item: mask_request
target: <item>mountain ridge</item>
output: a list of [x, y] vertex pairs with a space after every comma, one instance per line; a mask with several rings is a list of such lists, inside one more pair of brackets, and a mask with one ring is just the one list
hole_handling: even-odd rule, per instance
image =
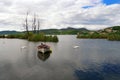
[[[85, 28], [77, 28], [67, 27], [69, 28], [56, 29], [44, 29], [39, 31], [47, 34], [76, 34], [80, 31], [89, 31]], [[7, 31], [0, 31], [0, 35], [10, 34], [14, 34], [23, 33], [25, 31], [21, 31], [23, 32], [12, 30], [14, 31], [5, 30]], [[32, 32], [31, 30], [30, 32]]]
[[[62, 29], [43, 29], [43, 30], [40, 30], [40, 32], [45, 33], [45, 34], [56, 34], [56, 35], [60, 35], [60, 34], [76, 34], [80, 32], [91, 32], [92, 30], [89, 30], [85, 28], [73, 28], [73, 27], [62, 28]], [[116, 31], [116, 29], [119, 29], [120, 28], [120, 26], [113, 26], [113, 27], [109, 27], [104, 29], [96, 30], [96, 31], [98, 31], [98, 32], [104, 32], [104, 31], [107, 31], [107, 32], [113, 32], [113, 31]], [[18, 33], [23, 33], [24, 31], [21, 32], [19, 31], [15, 31], [15, 30], [9, 31], [9, 30], [6, 30], [6, 31], [0, 31], [0, 35], [5, 35], [5, 34], [18, 34]], [[32, 31], [30, 31], [31, 33]], [[95, 31], [95, 30], [94, 30]]]

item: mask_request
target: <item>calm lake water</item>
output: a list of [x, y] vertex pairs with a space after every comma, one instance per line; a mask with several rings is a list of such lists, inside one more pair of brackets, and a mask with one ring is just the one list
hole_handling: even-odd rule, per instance
[[[59, 36], [59, 43], [46, 43], [50, 45], [52, 49], [52, 53], [50, 54], [40, 55], [42, 54], [37, 53], [37, 46], [41, 43], [39, 42], [29, 42], [25, 40], [17, 39], [0, 39], [0, 80], [120, 80], [120, 42], [116, 41], [110, 41], [102, 39], [76, 39], [76, 36], [72, 35], [73, 36], [67, 35], [63, 35]], [[72, 48], [76, 45], [80, 47], [77, 48]], [[21, 48], [22, 46], [26, 46], [25, 48]]]

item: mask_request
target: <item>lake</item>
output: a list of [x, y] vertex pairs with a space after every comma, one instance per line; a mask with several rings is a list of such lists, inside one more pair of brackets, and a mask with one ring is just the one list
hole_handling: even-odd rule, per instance
[[[25, 40], [19, 39], [0, 39], [0, 80], [120, 80], [120, 42], [118, 41], [110, 41], [103, 39], [76, 39], [76, 35], [59, 35], [59, 42], [57, 43], [51, 43], [47, 42], [47, 44], [51, 46], [52, 52], [53, 53], [42, 55], [37, 52], [37, 46], [41, 43], [39, 42], [30, 42]], [[80, 46], [76, 48], [73, 47], [76, 46]], [[23, 46], [27, 46], [23, 48], [22, 49]]]

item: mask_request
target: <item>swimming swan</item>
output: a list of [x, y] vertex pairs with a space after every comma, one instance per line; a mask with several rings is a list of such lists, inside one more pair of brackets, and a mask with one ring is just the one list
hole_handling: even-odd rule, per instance
[[27, 47], [25, 46], [20, 47], [23, 49], [24, 49]]
[[79, 48], [79, 46], [75, 46], [72, 48]]

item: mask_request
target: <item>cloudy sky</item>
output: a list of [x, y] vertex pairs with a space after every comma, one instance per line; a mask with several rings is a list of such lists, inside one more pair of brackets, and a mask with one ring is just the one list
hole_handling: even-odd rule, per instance
[[5, 30], [15, 30], [19, 31], [23, 30], [23, 23], [27, 12], [29, 12], [29, 26], [31, 26], [32, 15], [36, 14], [40, 20], [41, 24], [41, 29], [57, 28], [57, 29], [69, 27], [79, 28], [84, 27], [88, 29], [100, 29], [116, 25], [120, 25], [120, 0], [0, 0], [0, 31]]

